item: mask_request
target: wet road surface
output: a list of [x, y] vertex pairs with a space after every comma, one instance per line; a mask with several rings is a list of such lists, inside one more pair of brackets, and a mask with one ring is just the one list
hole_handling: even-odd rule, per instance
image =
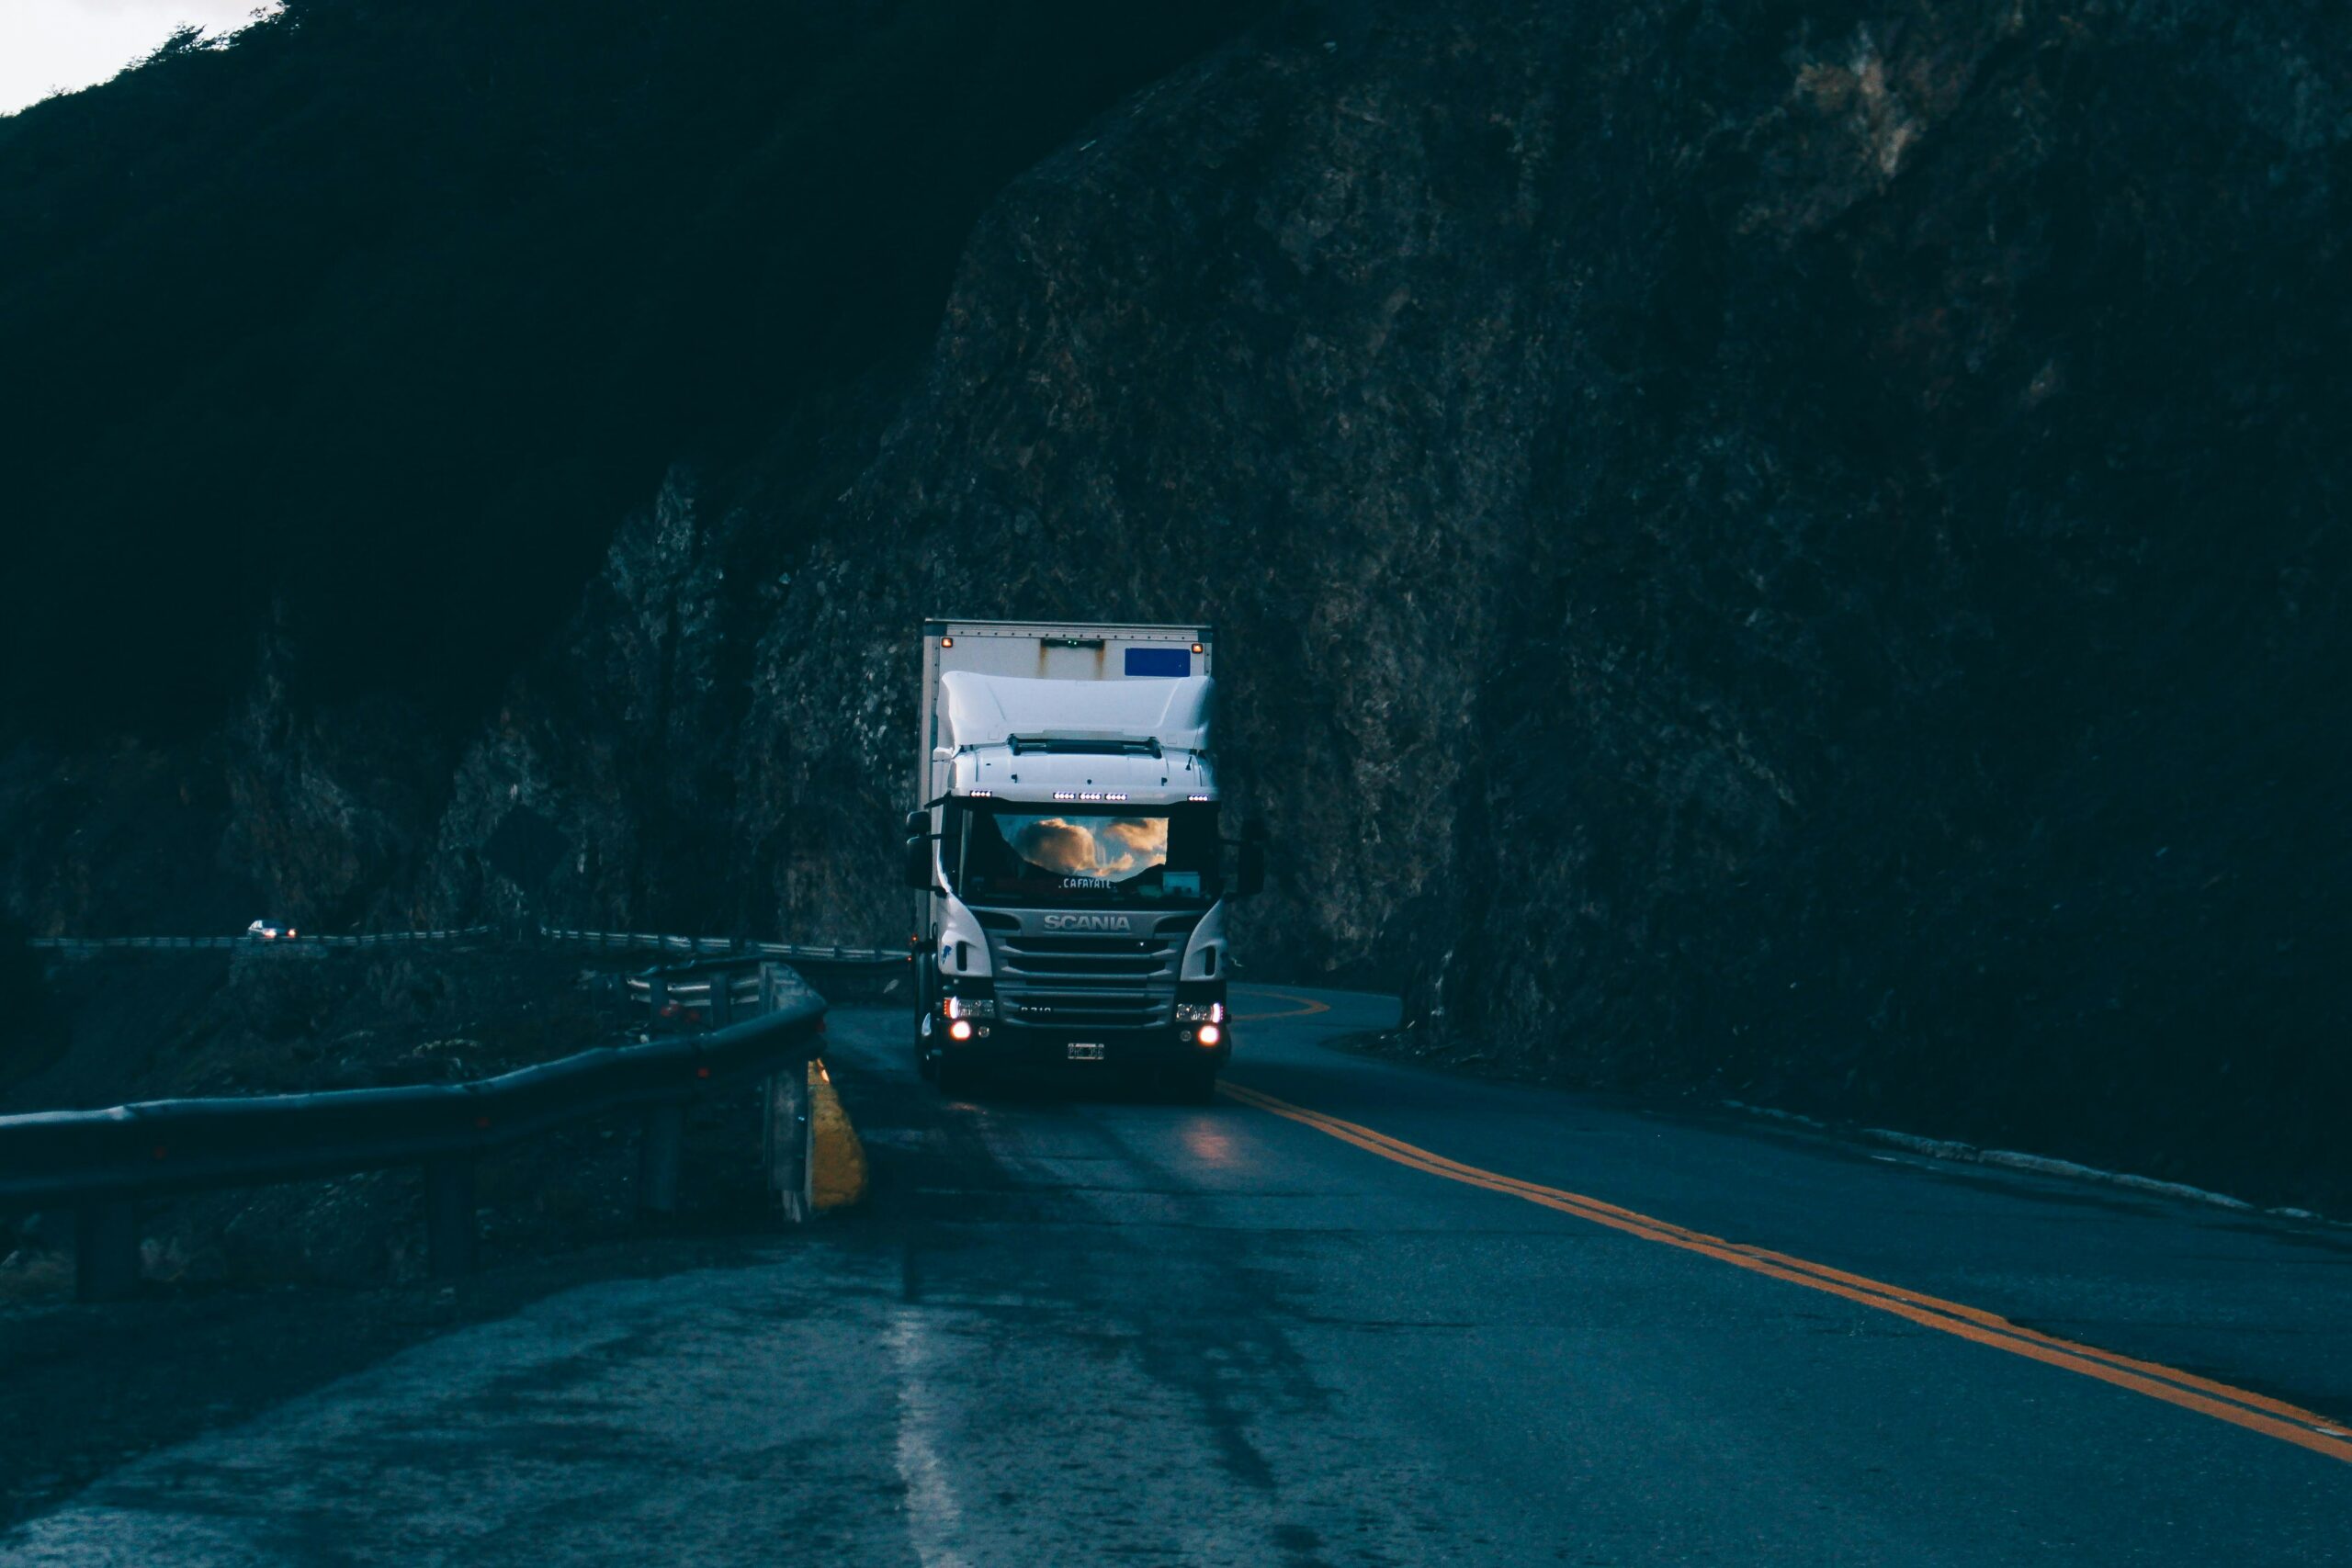
[[913, 1079], [895, 1013], [837, 1010], [829, 1061], [866, 1142], [874, 1185], [865, 1209], [783, 1239], [747, 1239], [740, 1266], [570, 1290], [498, 1323], [452, 1332], [239, 1426], [138, 1461], [0, 1541], [0, 1564], [1022, 1563], [2352, 1564], [2352, 1440], [2327, 1436], [2328, 1417], [2352, 1415], [2352, 1235], [2149, 1197], [1928, 1161], [1429, 1072], [1330, 1049], [1328, 1042], [1393, 1021], [1394, 1003], [1340, 993], [1250, 989], [1227, 1100], [1198, 1107], [1035, 1081], [947, 1103]]

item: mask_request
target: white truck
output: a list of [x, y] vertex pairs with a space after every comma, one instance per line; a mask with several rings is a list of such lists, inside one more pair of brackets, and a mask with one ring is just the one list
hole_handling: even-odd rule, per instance
[[1253, 838], [1226, 840], [1211, 745], [1215, 635], [1208, 626], [1081, 625], [942, 619], [923, 623], [916, 807], [906, 815], [906, 882], [915, 891], [914, 1041], [919, 1069], [946, 1094], [964, 1094], [993, 1065], [1097, 1063], [1086, 1070], [1148, 1073], [1182, 1098], [1206, 1099], [1234, 1046], [1227, 1007], [1227, 908], [1263, 884], [1263, 847]]

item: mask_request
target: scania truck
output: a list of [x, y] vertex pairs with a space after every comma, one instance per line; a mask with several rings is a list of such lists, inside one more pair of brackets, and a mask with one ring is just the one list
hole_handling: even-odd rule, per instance
[[948, 1095], [965, 1095], [998, 1066], [1081, 1063], [1080, 1071], [1147, 1074], [1181, 1098], [1205, 1099], [1234, 1046], [1227, 996], [1227, 909], [1263, 883], [1263, 846], [1252, 836], [1228, 840], [1212, 750], [1215, 637], [1209, 626], [1084, 625], [942, 619], [923, 623], [916, 807], [906, 815], [906, 883], [915, 891], [914, 1041], [919, 1070]]

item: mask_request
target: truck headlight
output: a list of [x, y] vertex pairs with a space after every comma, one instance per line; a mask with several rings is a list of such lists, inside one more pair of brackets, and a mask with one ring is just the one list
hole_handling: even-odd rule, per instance
[[1226, 1004], [1220, 1002], [1180, 1002], [1176, 1004], [1175, 1018], [1179, 1023], [1223, 1023], [1226, 1018]]
[[996, 1005], [993, 998], [975, 998], [950, 997], [942, 1001], [942, 1014], [948, 1019], [993, 1020], [996, 1015]]

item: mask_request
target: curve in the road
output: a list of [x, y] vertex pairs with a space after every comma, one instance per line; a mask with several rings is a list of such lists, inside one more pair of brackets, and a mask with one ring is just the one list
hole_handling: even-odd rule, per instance
[[1248, 988], [1235, 987], [1236, 993], [1265, 997], [1294, 1004], [1286, 1010], [1248, 1012], [1236, 1012], [1233, 1016], [1235, 1022], [1251, 1022], [1306, 1017], [1330, 1011], [1329, 1004], [1303, 996], [1253, 987]]
[[[980, 1096], [943, 1098], [916, 1076], [900, 1008], [836, 1008], [826, 1055], [874, 1165], [870, 1201], [832, 1224], [740, 1240], [684, 1272], [595, 1277], [504, 1316], [454, 1327], [296, 1398], [132, 1461], [0, 1540], [7, 1568], [292, 1568], [292, 1564], [640, 1567], [648, 1552], [695, 1563], [1009, 1564], [1122, 1562], [1227, 1565], [1737, 1562], [1781, 1568], [1990, 1568], [1996, 1564], [2352, 1568], [2352, 1475], [2338, 1449], [2282, 1441], [2261, 1426], [2352, 1405], [2352, 1243], [2332, 1232], [2017, 1173], [1922, 1161], [1598, 1097], [1440, 1072], [1350, 1046], [1399, 1022], [1395, 999], [1288, 985], [1234, 989], [1240, 1036], [1233, 1097], [1182, 1107], [1100, 1074], [1009, 1074]], [[201, 1345], [168, 1337], [154, 1354], [185, 1363]]]
[[2352, 1462], [2352, 1431], [2312, 1411], [2162, 1364], [2144, 1361], [2034, 1331], [1984, 1310], [1910, 1291], [1770, 1249], [1736, 1244], [1586, 1196], [1464, 1164], [1355, 1122], [1297, 1105], [1238, 1084], [1224, 1082], [1219, 1090], [1240, 1103], [1289, 1119], [1398, 1164], [1442, 1178], [1527, 1201], [1623, 1232], [1897, 1315], [1922, 1326], [2091, 1378], [2253, 1430], [2345, 1462]]

